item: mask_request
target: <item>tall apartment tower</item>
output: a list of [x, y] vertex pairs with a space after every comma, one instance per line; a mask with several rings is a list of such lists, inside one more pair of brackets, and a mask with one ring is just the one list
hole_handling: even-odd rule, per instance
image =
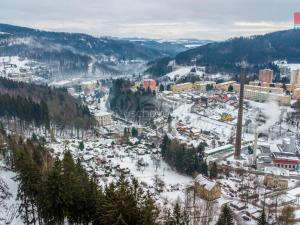
[[293, 85], [300, 85], [300, 69], [296, 70], [294, 70], [291, 72], [291, 76], [290, 83]]
[[246, 75], [246, 64], [244, 63], [243, 62], [241, 66], [240, 85], [239, 104], [238, 113], [238, 117], [236, 133], [235, 148], [234, 158], [237, 160], [241, 159], [240, 158], [241, 150], [242, 132], [243, 113], [244, 94], [244, 87]]
[[295, 12], [294, 15], [294, 28], [295, 30], [299, 30], [300, 28], [300, 12]]
[[273, 70], [269, 69], [262, 69], [264, 70], [260, 70], [259, 73], [259, 81], [263, 83], [265, 82], [266, 83], [272, 83], [273, 77]]

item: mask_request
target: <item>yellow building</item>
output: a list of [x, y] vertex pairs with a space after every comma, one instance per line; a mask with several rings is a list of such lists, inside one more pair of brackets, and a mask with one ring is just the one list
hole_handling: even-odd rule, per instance
[[300, 88], [298, 88], [293, 91], [293, 95], [295, 99], [300, 100]]
[[292, 71], [291, 76], [290, 83], [294, 85], [300, 85], [300, 69]]
[[264, 177], [264, 185], [268, 186], [266, 187], [274, 188], [287, 189], [288, 187], [288, 179], [286, 179], [279, 176], [281, 175], [271, 174], [266, 174]]
[[233, 87], [236, 83], [236, 81], [227, 81], [229, 82], [225, 82], [216, 84], [216, 89], [224, 91], [228, 91], [228, 88], [231, 84]]
[[184, 83], [172, 85], [171, 89], [173, 93], [178, 93], [191, 90], [193, 89], [193, 84], [190, 82], [186, 82], [188, 83]]
[[[262, 82], [255, 80], [257, 81], [250, 81], [249, 84], [251, 86], [261, 86], [273, 88], [278, 88], [283, 89], [284, 84], [282, 83], [260, 83]], [[285, 84], [286, 88], [288, 91], [292, 91], [298, 87], [300, 86], [300, 85], [289, 84]]]
[[193, 86], [194, 89], [201, 92], [206, 92], [207, 85], [212, 85], [214, 89], [216, 85], [216, 82], [210, 81], [198, 81], [200, 82], [195, 82]]
[[244, 94], [245, 99], [247, 99], [259, 102], [271, 101], [275, 101], [282, 105], [287, 105], [288, 107], [291, 103], [291, 96], [283, 94], [272, 93], [263, 91], [247, 89], [245, 89]]
[[[272, 93], [281, 94], [283, 93], [283, 88], [272, 87], [266, 86], [247, 85], [246, 86], [245, 84], [244, 89], [253, 90], [264, 92], [268, 92]], [[240, 89], [240, 84], [237, 83], [233, 85], [233, 87], [235, 91], [239, 91]]]
[[87, 89], [91, 90], [96, 88], [97, 86], [97, 81], [86, 81], [81, 83], [81, 88], [82, 90]]
[[96, 113], [94, 116], [96, 120], [100, 126], [104, 126], [111, 125], [112, 123], [111, 114], [106, 112], [98, 112], [100, 113]]
[[206, 177], [200, 174], [195, 179], [195, 192], [199, 197], [204, 199], [208, 201], [212, 201], [217, 199], [220, 198], [221, 194], [221, 188], [219, 184], [217, 182], [213, 181]]

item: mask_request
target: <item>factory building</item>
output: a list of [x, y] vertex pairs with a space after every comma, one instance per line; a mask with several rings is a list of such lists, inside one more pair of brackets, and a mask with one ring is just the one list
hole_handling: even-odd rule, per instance
[[277, 167], [286, 169], [291, 171], [298, 170], [299, 165], [300, 161], [298, 157], [295, 154], [286, 152], [273, 152], [272, 155], [272, 164]]

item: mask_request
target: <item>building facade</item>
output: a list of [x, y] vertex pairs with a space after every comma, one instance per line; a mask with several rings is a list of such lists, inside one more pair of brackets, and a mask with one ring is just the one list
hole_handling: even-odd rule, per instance
[[210, 81], [198, 81], [200, 82], [195, 82], [194, 85], [194, 89], [200, 92], [206, 92], [207, 88], [207, 85], [211, 85], [214, 89], [216, 85], [216, 82]]
[[293, 95], [295, 99], [300, 100], [300, 88], [298, 88], [293, 91]]
[[97, 121], [99, 126], [104, 126], [111, 125], [112, 123], [111, 114], [106, 112], [100, 112], [98, 113], [97, 113], [94, 115], [96, 120]]
[[150, 90], [152, 91], [156, 89], [157, 83], [155, 80], [151, 79], [147, 79], [143, 80], [143, 86], [144, 90]]
[[190, 82], [186, 82], [188, 83], [184, 83], [172, 85], [171, 89], [173, 93], [178, 93], [191, 90], [193, 89], [193, 84]]
[[289, 106], [291, 103], [291, 96], [282, 94], [277, 94], [268, 92], [253, 90], [249, 89], [245, 89], [244, 94], [245, 99], [247, 99], [259, 102], [271, 101], [275, 101], [279, 103], [280, 105], [284, 105]]
[[272, 83], [273, 77], [273, 70], [269, 69], [262, 69], [264, 70], [260, 70], [259, 73], [259, 81], [262, 82], [268, 83]]
[[217, 182], [213, 181], [206, 177], [200, 174], [195, 178], [195, 192], [199, 197], [204, 199], [208, 201], [213, 201], [221, 197], [221, 188], [219, 184]]
[[300, 69], [296, 70], [293, 70], [291, 74], [291, 76], [290, 83], [294, 85], [300, 85]]
[[233, 87], [235, 83], [236, 85], [236, 81], [227, 81], [229, 82], [225, 82], [216, 84], [216, 89], [224, 91], [228, 91], [228, 88], [231, 84]]
[[288, 179], [281, 178], [280, 176], [272, 174], [266, 174], [264, 178], [264, 183], [267, 187], [271, 188], [275, 188], [286, 189], [288, 188]]

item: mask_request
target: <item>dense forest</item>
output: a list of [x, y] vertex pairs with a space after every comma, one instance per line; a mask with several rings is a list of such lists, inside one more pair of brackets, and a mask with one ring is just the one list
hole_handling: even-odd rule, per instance
[[151, 120], [151, 112], [155, 112], [156, 108], [156, 93], [149, 90], [145, 90], [141, 87], [137, 87], [136, 92], [131, 89], [132, 85], [129, 80], [121, 79], [117, 79], [113, 81], [113, 85], [110, 90], [109, 99], [110, 108], [121, 116], [125, 118], [129, 118], [132, 120], [143, 120], [140, 122]]
[[171, 72], [173, 70], [168, 66], [171, 59], [170, 57], [165, 57], [160, 59], [152, 61], [151, 61], [147, 64], [148, 68], [145, 72], [146, 73], [152, 74], [158, 77], [166, 74]]
[[[176, 139], [170, 139], [166, 134], [162, 140], [161, 147], [161, 153], [163, 158], [167, 163], [178, 171], [190, 175], [194, 175], [198, 173], [208, 176], [209, 171], [208, 170], [208, 166], [203, 158], [204, 156], [205, 143], [201, 143], [197, 148], [191, 147], [193, 148], [187, 148], [186, 145], [182, 144]], [[210, 171], [212, 176], [216, 178], [217, 168], [213, 167], [214, 171]]]
[[[223, 42], [218, 42], [212, 43], [180, 53], [172, 60], [175, 60], [177, 65], [195, 65], [206, 66], [208, 72], [220, 72], [239, 73], [239, 64], [242, 60], [246, 60], [250, 65], [250, 72], [258, 72], [258, 69], [262, 67], [262, 65], [268, 64], [276, 60], [288, 60], [289, 63], [300, 63], [300, 34], [299, 30], [287, 30], [285, 31], [281, 31], [258, 36], [234, 38]], [[156, 76], [161, 76], [168, 70], [167, 67], [168, 63], [165, 58], [160, 60], [153, 62], [148, 69], [147, 72], [151, 73]]]
[[23, 121], [32, 123], [37, 127], [43, 126], [49, 129], [50, 123], [52, 123], [58, 126], [62, 129], [68, 128], [87, 129], [93, 126], [94, 120], [90, 113], [88, 108], [68, 94], [68, 92], [64, 89], [26, 83], [12, 81], [4, 78], [0, 78], [0, 118], [17, 119]]
[[19, 212], [25, 224], [43, 225], [84, 224], [105, 225], [189, 225], [189, 219], [184, 207], [178, 202], [175, 204], [173, 209], [158, 208], [154, 200], [149, 192], [145, 191], [136, 179], [127, 180], [122, 175], [117, 182], [103, 187], [99, 186], [95, 175], [89, 176], [78, 161], [75, 162], [70, 153], [66, 151], [61, 159], [51, 157], [48, 150], [41, 143], [38, 139], [34, 138], [25, 140], [19, 136], [7, 136], [1, 125], [0, 127], [0, 154], [14, 170], [17, 174], [18, 188], [18, 200], [20, 201]]

